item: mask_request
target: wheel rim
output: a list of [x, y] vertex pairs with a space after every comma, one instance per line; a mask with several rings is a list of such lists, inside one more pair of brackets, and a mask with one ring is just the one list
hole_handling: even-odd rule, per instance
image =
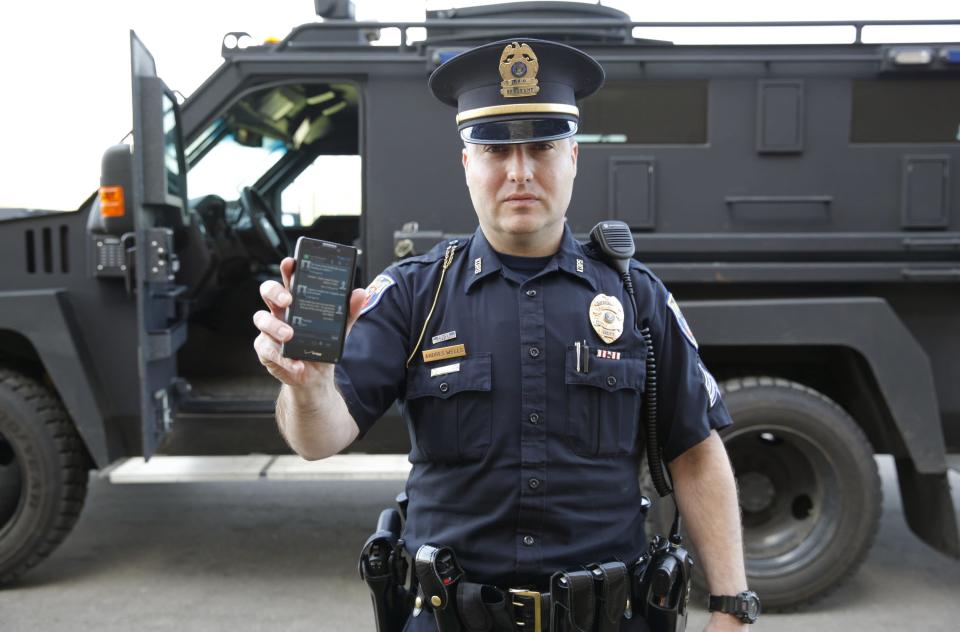
[[838, 529], [841, 516], [841, 497], [837, 469], [831, 458], [812, 438], [789, 426], [766, 424], [729, 432], [723, 437], [740, 487], [747, 571], [752, 577], [767, 577], [782, 576], [808, 565], [828, 547]]
[[0, 433], [0, 534], [4, 531], [8, 524], [12, 523], [19, 509], [23, 492], [23, 477], [17, 454], [12, 444]]

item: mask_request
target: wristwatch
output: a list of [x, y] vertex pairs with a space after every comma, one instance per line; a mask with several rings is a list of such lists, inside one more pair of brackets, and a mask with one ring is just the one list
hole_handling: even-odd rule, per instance
[[716, 611], [733, 615], [744, 623], [751, 624], [756, 622], [761, 612], [760, 600], [755, 592], [747, 590], [734, 596], [720, 596], [710, 595], [709, 600], [708, 609], [712, 612]]

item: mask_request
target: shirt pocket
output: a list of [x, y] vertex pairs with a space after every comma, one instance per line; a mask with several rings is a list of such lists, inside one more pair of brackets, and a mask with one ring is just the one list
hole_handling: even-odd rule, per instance
[[[575, 347], [571, 346], [566, 350], [565, 373], [567, 411], [566, 435], [573, 451], [578, 455], [591, 457], [634, 454], [637, 444], [639, 423], [646, 370], [645, 360], [637, 355], [628, 356], [622, 353], [619, 359], [597, 357], [593, 349], [589, 358], [589, 371], [579, 372]], [[581, 366], [583, 362], [583, 352], [581, 351]]]
[[[436, 365], [419, 365], [409, 373], [406, 394], [406, 409], [410, 425], [413, 462], [447, 462], [480, 460], [485, 456], [490, 446], [492, 428], [491, 353], [474, 353], [471, 357]], [[431, 375], [434, 370], [459, 364], [459, 370], [439, 375]]]

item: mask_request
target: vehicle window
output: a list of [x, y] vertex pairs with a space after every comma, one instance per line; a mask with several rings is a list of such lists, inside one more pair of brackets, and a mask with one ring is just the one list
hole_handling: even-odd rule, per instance
[[211, 147], [201, 160], [188, 171], [188, 190], [192, 197], [214, 194], [228, 200], [237, 199], [242, 188], [253, 184], [264, 173], [287, 153], [284, 142], [265, 139], [259, 147], [239, 143], [236, 134], [229, 134]]
[[164, 147], [164, 163], [167, 193], [172, 196], [182, 198], [185, 194], [183, 190], [183, 184], [179, 156], [182, 152], [181, 136], [177, 124], [177, 119], [173, 97], [165, 92], [162, 96]]
[[216, 195], [226, 200], [236, 200], [244, 187], [256, 185], [271, 193], [282, 187], [280, 200], [285, 226], [311, 226], [318, 217], [329, 215], [358, 216], [361, 211], [361, 159], [359, 155], [359, 91], [355, 85], [342, 83], [290, 84], [268, 87], [248, 94], [233, 104], [194, 139], [187, 149], [189, 192], [194, 199], [209, 195]]
[[319, 155], [309, 167], [299, 174], [293, 182], [285, 188], [281, 195], [281, 203], [283, 223], [287, 226], [311, 226], [318, 217], [335, 215], [344, 216], [359, 216], [361, 212], [361, 169], [362, 163], [360, 155]]
[[960, 84], [954, 79], [928, 77], [930, 78], [864, 80], [852, 81], [851, 143], [903, 142], [908, 143], [946, 143], [960, 141]]
[[579, 103], [582, 123], [577, 139], [581, 143], [680, 144], [703, 144], [707, 142], [708, 82], [701, 80], [677, 80], [673, 81], [609, 82], [601, 91]]

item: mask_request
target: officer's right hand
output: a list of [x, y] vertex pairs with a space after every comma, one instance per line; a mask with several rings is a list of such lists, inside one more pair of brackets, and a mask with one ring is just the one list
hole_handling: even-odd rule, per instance
[[[254, 348], [260, 361], [275, 378], [290, 386], [306, 386], [318, 384], [325, 380], [332, 379], [333, 364], [289, 359], [282, 356], [281, 344], [291, 339], [294, 333], [292, 328], [284, 322], [285, 311], [293, 298], [288, 289], [296, 261], [288, 256], [280, 264], [283, 285], [275, 281], [265, 281], [260, 287], [260, 294], [269, 311], [260, 310], [253, 315], [253, 322], [260, 332], [254, 342]], [[347, 326], [348, 333], [368, 297], [366, 290], [356, 289], [351, 293]]]

